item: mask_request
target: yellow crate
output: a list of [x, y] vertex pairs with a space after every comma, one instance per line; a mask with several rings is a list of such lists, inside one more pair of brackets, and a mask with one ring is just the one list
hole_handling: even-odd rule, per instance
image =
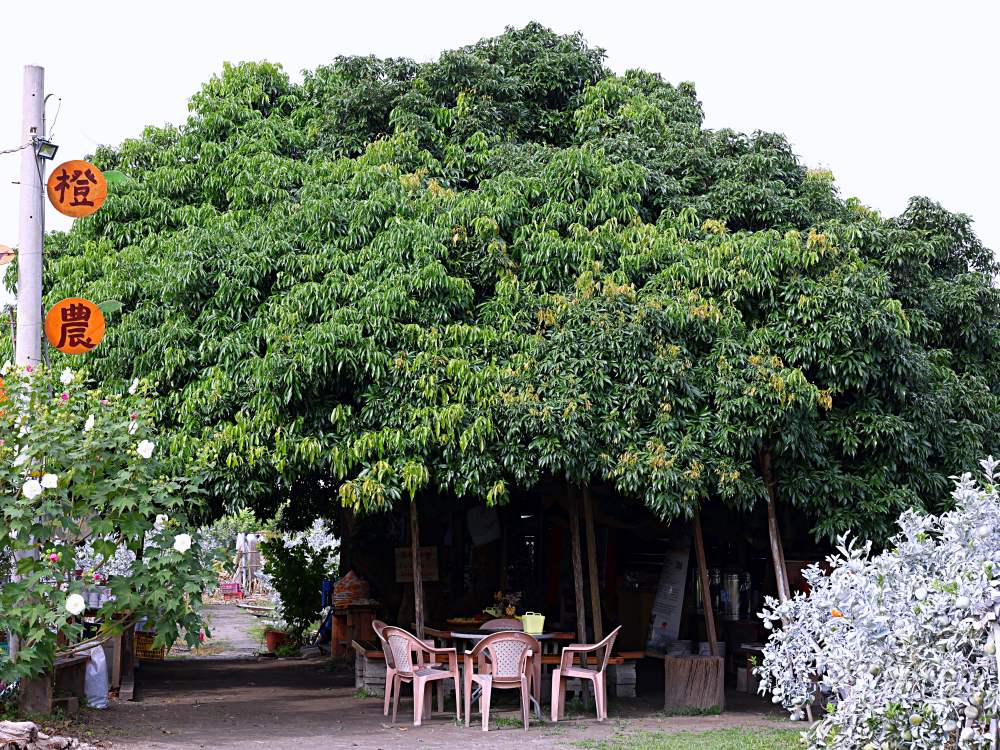
[[166, 646], [161, 646], [157, 648], [153, 648], [153, 641], [156, 634], [143, 632], [136, 632], [134, 640], [134, 653], [136, 659], [145, 660], [164, 660], [166, 653]]

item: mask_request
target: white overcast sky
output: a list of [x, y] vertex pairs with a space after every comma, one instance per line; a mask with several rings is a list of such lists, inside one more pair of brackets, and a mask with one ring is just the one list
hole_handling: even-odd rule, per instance
[[[535, 20], [561, 32], [581, 31], [590, 43], [607, 49], [607, 64], [618, 73], [635, 66], [660, 73], [670, 82], [694, 81], [710, 127], [783, 131], [806, 164], [832, 169], [841, 191], [890, 216], [902, 211], [910, 195], [929, 195], [951, 210], [971, 214], [981, 240], [1000, 252], [1000, 42], [1000, 3], [989, 0], [934, 2], [873, 0], [720, 2], [711, 0], [584, 3], [507, 0], [451, 2], [358, 2], [178, 0], [161, 3], [114, 0], [86, 3], [57, 0], [39, 5], [5, 3], [0, 58], [0, 149], [18, 145], [23, 64], [44, 65], [47, 91], [63, 100], [53, 135], [61, 147], [58, 160], [82, 157], [99, 145], [138, 135], [146, 124], [179, 123], [185, 119], [187, 100], [225, 61], [266, 60], [281, 63], [293, 78], [341, 54], [404, 56], [425, 62], [448, 50]], [[0, 154], [0, 244], [17, 245], [19, 156]], [[49, 208], [48, 228], [66, 228], [70, 221]], [[53, 97], [49, 109], [50, 124], [56, 110]]]

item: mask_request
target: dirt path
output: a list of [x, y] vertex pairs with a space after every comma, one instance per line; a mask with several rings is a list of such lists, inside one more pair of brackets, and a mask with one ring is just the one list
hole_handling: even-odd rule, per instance
[[116, 702], [105, 712], [86, 712], [95, 737], [107, 739], [115, 750], [176, 750], [180, 748], [267, 748], [271, 750], [318, 750], [348, 748], [395, 750], [403, 748], [570, 748], [583, 739], [601, 739], [626, 730], [684, 731], [739, 726], [789, 726], [768, 710], [769, 704], [744, 698], [722, 716], [666, 717], [656, 710], [663, 693], [650, 689], [647, 698], [612, 702], [607, 722], [599, 723], [590, 716], [578, 716], [557, 724], [546, 721], [534, 723], [526, 734], [521, 728], [510, 696], [495, 697], [492, 715], [495, 728], [485, 735], [477, 728], [456, 727], [453, 714], [435, 716], [421, 728], [411, 727], [412, 705], [408, 688], [404, 687], [399, 723], [393, 727], [382, 714], [382, 699], [355, 697], [352, 669], [344, 665], [332, 670], [327, 659], [257, 659], [251, 655], [258, 645], [245, 635], [250, 616], [234, 607], [212, 608], [215, 643], [226, 641], [223, 651], [208, 658], [189, 658], [143, 663], [136, 675], [136, 702]]
[[227, 659], [256, 658], [258, 651], [262, 649], [262, 643], [250, 636], [249, 631], [250, 627], [257, 623], [257, 618], [234, 604], [214, 604], [205, 607], [205, 615], [212, 637], [207, 639], [204, 646], [192, 653], [185, 645], [174, 645], [169, 658], [204, 658]]

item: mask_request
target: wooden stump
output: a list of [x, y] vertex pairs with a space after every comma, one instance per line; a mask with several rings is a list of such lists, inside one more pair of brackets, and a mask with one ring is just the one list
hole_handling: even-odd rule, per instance
[[679, 657], [667, 656], [664, 659], [665, 685], [665, 702], [664, 707], [666, 711], [676, 711], [686, 709], [724, 711], [724, 661], [722, 657], [702, 656]]

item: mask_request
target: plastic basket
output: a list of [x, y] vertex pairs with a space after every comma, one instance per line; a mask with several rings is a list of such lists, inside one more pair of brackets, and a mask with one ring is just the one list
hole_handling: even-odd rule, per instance
[[166, 651], [166, 646], [161, 646], [157, 648], [153, 648], [153, 642], [155, 637], [155, 633], [140, 632], [136, 632], [134, 640], [135, 649], [134, 650], [136, 659], [143, 660], [147, 660], [160, 661], [165, 659]]
[[222, 583], [220, 586], [220, 592], [224, 600], [237, 599], [242, 599], [244, 596], [241, 585], [240, 583]]
[[524, 633], [530, 634], [539, 634], [543, 632], [544, 626], [545, 616], [539, 613], [533, 612], [527, 612], [520, 616]]

